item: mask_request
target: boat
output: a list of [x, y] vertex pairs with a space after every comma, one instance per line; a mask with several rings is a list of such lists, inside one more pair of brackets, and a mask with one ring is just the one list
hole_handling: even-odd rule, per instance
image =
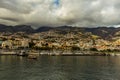
[[37, 56], [35, 55], [28, 55], [28, 59], [37, 59]]
[[28, 56], [28, 54], [25, 50], [21, 50], [21, 51], [17, 53], [17, 56]]

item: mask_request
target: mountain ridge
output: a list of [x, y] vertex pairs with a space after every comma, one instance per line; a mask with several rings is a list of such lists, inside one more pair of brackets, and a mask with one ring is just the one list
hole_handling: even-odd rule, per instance
[[37, 29], [33, 29], [31, 26], [27, 25], [23, 25], [9, 26], [1, 24], [0, 25], [0, 32], [11, 32], [12, 33], [19, 32], [34, 33], [44, 32], [51, 31], [51, 30], [54, 31], [59, 31], [61, 33], [67, 33], [71, 32], [75, 33], [76, 32], [80, 32], [84, 33], [89, 32], [95, 35], [99, 36], [104, 39], [109, 39], [117, 35], [115, 34], [120, 31], [120, 27], [114, 28], [116, 27], [96, 27], [92, 28], [84, 27], [79, 27], [65, 26], [52, 27], [48, 26], [42, 26]]

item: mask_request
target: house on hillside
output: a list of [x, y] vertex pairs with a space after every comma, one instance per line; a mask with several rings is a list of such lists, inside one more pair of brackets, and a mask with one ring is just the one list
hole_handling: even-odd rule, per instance
[[29, 41], [27, 40], [21, 40], [21, 47], [29, 47]]
[[1, 46], [4, 50], [5, 48], [12, 49], [13, 48], [12, 41], [10, 40], [6, 40], [8, 41], [3, 41], [1, 45]]

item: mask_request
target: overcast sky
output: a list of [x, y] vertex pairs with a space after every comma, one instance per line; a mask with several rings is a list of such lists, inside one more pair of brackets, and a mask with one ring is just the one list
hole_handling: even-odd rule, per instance
[[55, 26], [66, 25], [70, 25], [82, 27], [91, 27], [108, 25], [119, 25], [120, 23], [120, 0], [0, 0], [0, 24], [15, 25], [23, 24], [35, 26]]

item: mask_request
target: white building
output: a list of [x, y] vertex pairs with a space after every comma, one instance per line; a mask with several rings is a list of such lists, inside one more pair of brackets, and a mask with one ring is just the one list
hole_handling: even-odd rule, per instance
[[3, 41], [1, 47], [3, 48], [7, 48], [12, 49], [13, 48], [12, 41], [8, 40], [7, 41]]
[[21, 47], [29, 47], [29, 41], [27, 40], [22, 40], [21, 43]]

